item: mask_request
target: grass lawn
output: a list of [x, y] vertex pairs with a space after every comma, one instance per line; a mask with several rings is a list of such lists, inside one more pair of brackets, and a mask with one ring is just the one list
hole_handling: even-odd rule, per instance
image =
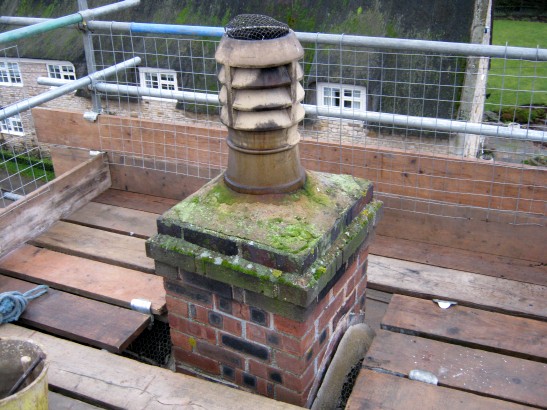
[[[485, 109], [498, 112], [500, 107], [527, 105], [547, 105], [547, 62], [535, 62], [515, 60], [508, 60], [493, 58], [491, 62], [491, 67], [488, 79], [487, 94], [491, 94], [486, 101]], [[493, 44], [500, 45], [518, 46], [536, 48], [539, 44], [539, 48], [547, 48], [547, 23], [505, 20], [495, 20], [493, 27]]]
[[42, 179], [45, 182], [53, 180], [55, 177], [51, 160], [47, 159], [43, 159], [21, 155], [15, 155], [9, 151], [0, 150], [0, 169], [8, 173], [8, 175], [14, 175], [19, 174], [27, 179], [34, 180]]

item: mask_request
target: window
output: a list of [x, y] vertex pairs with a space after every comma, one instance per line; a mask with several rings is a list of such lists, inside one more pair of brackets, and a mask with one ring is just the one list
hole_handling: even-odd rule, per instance
[[59, 64], [47, 64], [48, 75], [50, 78], [66, 80], [68, 81], [76, 79], [75, 70], [73, 65]]
[[171, 70], [162, 70], [156, 69], [140, 68], [140, 85], [144, 87], [162, 90], [167, 90], [174, 91], [178, 90], [178, 86], [177, 81], [176, 72]]
[[22, 79], [21, 74], [18, 63], [10, 62], [0, 62], [0, 85], [9, 85], [22, 86]]
[[2, 132], [17, 135], [23, 135], [24, 133], [23, 125], [19, 114], [0, 121], [0, 128]]
[[349, 110], [366, 111], [366, 90], [364, 87], [345, 85], [337, 85], [325, 83], [318, 83], [318, 105], [322, 106], [339, 108]]

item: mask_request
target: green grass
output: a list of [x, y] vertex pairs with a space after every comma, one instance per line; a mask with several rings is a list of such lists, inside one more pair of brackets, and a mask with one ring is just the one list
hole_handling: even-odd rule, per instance
[[0, 167], [10, 175], [14, 175], [19, 174], [24, 177], [34, 180], [42, 179], [46, 178], [46, 181], [50, 181], [54, 179], [55, 175], [53, 171], [53, 165], [50, 159], [42, 159], [35, 157], [19, 155], [15, 155], [9, 151], [0, 150]]
[[[526, 106], [533, 105], [547, 105], [547, 62], [537, 63], [526, 61], [492, 58], [488, 79], [487, 92], [490, 96], [486, 101], [486, 109], [497, 112], [504, 107]], [[495, 20], [493, 27], [493, 44], [536, 48], [547, 48], [547, 23], [536, 22], [503, 20]]]

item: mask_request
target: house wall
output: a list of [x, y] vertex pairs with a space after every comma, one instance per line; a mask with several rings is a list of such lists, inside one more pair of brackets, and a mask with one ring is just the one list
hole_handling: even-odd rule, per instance
[[[0, 61], [15, 62], [18, 64], [22, 79], [22, 86], [16, 85], [0, 85], [0, 106], [4, 107], [45, 92], [49, 91], [51, 87], [40, 85], [37, 81], [38, 77], [48, 77], [47, 64], [66, 64], [69, 62], [63, 61], [28, 59], [0, 59]], [[25, 135], [23, 136], [0, 132], [0, 143], [18, 151], [31, 149], [39, 146], [33, 121], [30, 111], [22, 111], [20, 115], [24, 130]], [[63, 109], [69, 107], [84, 112], [91, 108], [90, 102], [85, 99], [75, 98], [74, 92], [43, 104], [43, 108], [56, 108]], [[47, 155], [47, 148], [45, 152]]]

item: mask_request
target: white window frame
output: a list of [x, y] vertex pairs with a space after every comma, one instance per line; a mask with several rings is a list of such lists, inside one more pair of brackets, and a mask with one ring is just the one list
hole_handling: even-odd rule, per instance
[[[141, 87], [149, 88], [164, 91], [178, 91], [179, 89], [176, 71], [172, 70], [156, 68], [139, 68], [139, 82]], [[152, 97], [145, 96], [144, 99], [177, 101], [175, 99]]]
[[0, 61], [0, 85], [5, 86], [14, 86], [23, 87], [23, 81], [21, 72], [19, 64], [17, 62], [5, 61]]
[[356, 111], [361, 112], [365, 112], [367, 108], [367, 96], [365, 87], [345, 84], [323, 83], [317, 83], [317, 106], [338, 110], [342, 110], [348, 112]]
[[48, 77], [51, 78], [67, 81], [67, 82], [71, 81], [76, 80], [76, 75], [74, 66], [72, 64], [60, 63], [47, 63], [46, 66]]
[[0, 121], [0, 132], [5, 133], [12, 135], [20, 135], [18, 136], [24, 135], [24, 128], [19, 113], [13, 116]]

